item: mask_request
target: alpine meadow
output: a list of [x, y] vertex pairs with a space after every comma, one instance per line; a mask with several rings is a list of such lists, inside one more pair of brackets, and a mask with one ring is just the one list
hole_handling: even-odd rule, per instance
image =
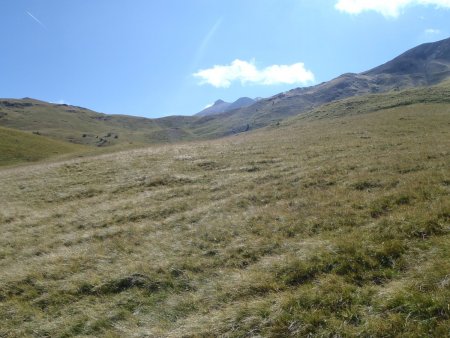
[[[213, 141], [165, 145], [77, 159], [4, 169], [0, 172], [0, 186], [4, 197], [1, 215], [1, 299], [2, 335], [16, 337], [36, 335], [62, 337], [77, 336], [241, 336], [370, 335], [445, 336], [449, 329], [450, 269], [450, 247], [449, 234], [450, 86], [430, 89], [427, 96], [435, 91], [441, 102], [414, 102], [423, 89], [342, 101], [288, 120], [280, 125], [250, 134]], [[406, 96], [411, 102], [395, 103]], [[382, 101], [387, 107], [373, 108]]]
[[[231, 103], [221, 100], [189, 116], [148, 117], [106, 114], [64, 103], [51, 103], [35, 99], [0, 98], [0, 337], [365, 337], [450, 337], [450, 38], [422, 44], [367, 72], [344, 74], [327, 82], [284, 91], [270, 97], [253, 99], [245, 97]], [[30, 12], [32, 23], [45, 32], [51, 29]], [[402, 11], [384, 14], [393, 23]], [[224, 25], [220, 21], [209, 36]]]

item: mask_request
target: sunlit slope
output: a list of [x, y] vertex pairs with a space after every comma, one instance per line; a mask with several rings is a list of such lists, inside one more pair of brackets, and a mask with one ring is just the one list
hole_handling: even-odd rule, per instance
[[[21, 100], [7, 99], [0, 99], [0, 126], [22, 130], [38, 132], [43, 135], [68, 142], [101, 147], [113, 146], [124, 147], [153, 143], [161, 143], [177, 141], [189, 138], [189, 134], [182, 129], [184, 117], [176, 117], [164, 119], [151, 119], [122, 115], [110, 115], [98, 113], [84, 108], [73, 106], [54, 104], [26, 98]], [[173, 118], [178, 125], [173, 126]]]
[[86, 150], [83, 146], [68, 143], [59, 141], [42, 136], [16, 130], [0, 127], [0, 166], [7, 165], [30, 162], [34, 162], [45, 159], [54, 157], [59, 155], [80, 153]]
[[294, 99], [290, 100], [285, 98], [281, 99], [274, 97], [273, 103], [256, 102], [251, 111], [246, 108], [240, 111], [234, 111], [217, 115], [201, 117], [194, 122], [188, 124], [189, 133], [198, 139], [208, 139], [232, 135], [250, 131], [268, 126], [276, 126], [287, 119], [309, 118], [313, 115], [326, 117], [340, 115], [365, 113], [398, 106], [404, 106], [422, 103], [450, 103], [450, 81], [434, 86], [391, 91], [387, 93], [358, 96], [335, 101], [319, 106], [311, 105], [307, 108], [298, 106]]
[[[52, 164], [0, 170], [0, 190], [2, 195], [0, 253], [0, 336], [178, 337], [309, 336], [390, 336], [445, 337], [449, 334], [450, 263], [450, 104], [440, 102], [423, 102], [362, 111], [364, 103], [346, 106], [347, 102], [317, 112], [304, 119], [291, 120], [263, 131], [215, 141], [154, 147]], [[384, 97], [379, 96], [378, 104], [383, 105]]]
[[411, 106], [414, 110], [421, 105], [425, 104], [429, 107], [450, 105], [450, 81], [446, 81], [438, 85], [428, 87], [408, 89], [401, 91], [395, 91], [388, 93], [373, 95], [368, 95], [341, 100], [324, 105], [300, 115], [293, 117], [288, 121], [297, 121], [305, 119], [307, 120], [317, 118], [321, 119], [325, 118], [335, 118], [341, 116], [347, 116], [361, 114], [394, 108]]
[[[383, 65], [362, 73], [345, 73], [332, 80], [309, 87], [296, 88], [259, 101], [253, 105], [217, 116], [223, 120], [221, 124], [216, 126], [215, 133], [226, 133], [230, 134], [255, 129], [275, 123], [287, 117], [294, 116], [300, 113], [306, 112], [321, 105], [351, 97], [355, 97], [363, 95], [390, 92], [409, 88], [429, 86], [438, 84], [449, 79], [450, 73], [450, 38], [435, 42], [423, 44], [409, 50]], [[205, 126], [210, 133], [214, 125], [209, 123]]]
[[[316, 101], [307, 106], [299, 105], [294, 98], [290, 99], [284, 94], [279, 97], [259, 101], [250, 108], [209, 116], [173, 116], [156, 119], [151, 119], [121, 115], [110, 115], [102, 114], [78, 107], [63, 105], [57, 105], [31, 99], [15, 100], [0, 100], [0, 126], [33, 132], [38, 132], [43, 135], [68, 142], [99, 147], [129, 148], [151, 144], [171, 143], [185, 141], [213, 139], [247, 132], [268, 126], [275, 126], [285, 119], [302, 114], [307, 117], [312, 110], [323, 111], [328, 115], [362, 113], [396, 106], [423, 103], [450, 103], [450, 85], [448, 81], [434, 86], [392, 91], [384, 94], [357, 96], [341, 100], [337, 97], [331, 97], [323, 101]], [[320, 103], [334, 101], [318, 107]], [[326, 89], [333, 92], [333, 87]]]

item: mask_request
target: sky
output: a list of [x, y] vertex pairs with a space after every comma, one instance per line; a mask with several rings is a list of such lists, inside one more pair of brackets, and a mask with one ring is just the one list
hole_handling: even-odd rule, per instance
[[386, 62], [405, 51], [422, 43], [436, 41], [450, 37], [450, 0], [183, 0], [0, 0], [0, 98], [30, 97], [50, 102], [71, 104], [110, 114], [123, 114], [155, 118], [170, 115], [193, 115], [219, 99], [231, 102], [241, 97], [268, 97], [290, 89], [318, 84], [348, 72], [361, 72]]

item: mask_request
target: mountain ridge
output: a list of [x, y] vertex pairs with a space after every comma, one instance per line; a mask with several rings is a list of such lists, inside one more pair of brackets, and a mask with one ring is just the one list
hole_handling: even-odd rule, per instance
[[437, 84], [450, 77], [450, 38], [435, 42], [422, 44], [403, 53], [391, 60], [379, 66], [360, 73], [345, 73], [329, 81], [310, 87], [296, 88], [260, 101], [253, 105], [236, 111], [235, 115], [244, 116], [251, 114], [252, 110], [262, 112], [276, 120], [276, 116], [283, 118], [300, 113], [326, 103], [359, 95], [381, 93], [413, 87]]
[[360, 73], [345, 73], [329, 81], [308, 87], [294, 89], [259, 100], [250, 105], [237, 107], [244, 101], [249, 102], [246, 97], [239, 99], [232, 104], [219, 99], [216, 104], [226, 106], [224, 111], [216, 113], [201, 112], [193, 116], [170, 116], [154, 119], [124, 115], [111, 115], [95, 112], [88, 109], [70, 105], [52, 104], [33, 99], [0, 99], [0, 126], [28, 131], [37, 131], [46, 136], [75, 143], [104, 147], [109, 146], [133, 147], [139, 145], [219, 138], [276, 124], [286, 118], [306, 112], [328, 103], [356, 96], [397, 91], [409, 88], [439, 84], [450, 77], [450, 38], [435, 42], [422, 44], [407, 51], [379, 66]]
[[249, 106], [257, 101], [248, 97], [241, 97], [233, 102], [227, 102], [220, 99], [216, 100], [213, 105], [206, 108], [193, 116], [205, 116], [214, 115], [222, 113], [241, 108]]

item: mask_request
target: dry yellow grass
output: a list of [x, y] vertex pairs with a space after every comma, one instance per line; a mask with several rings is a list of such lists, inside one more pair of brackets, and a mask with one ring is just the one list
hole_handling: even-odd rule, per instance
[[82, 336], [126, 337], [297, 336], [449, 336], [450, 262], [449, 220], [450, 214], [450, 106], [446, 104], [415, 104], [359, 115], [317, 120], [310, 118], [251, 134], [208, 142], [159, 146], [89, 158], [0, 170], [1, 223], [0, 254], [0, 337], [59, 337]]

